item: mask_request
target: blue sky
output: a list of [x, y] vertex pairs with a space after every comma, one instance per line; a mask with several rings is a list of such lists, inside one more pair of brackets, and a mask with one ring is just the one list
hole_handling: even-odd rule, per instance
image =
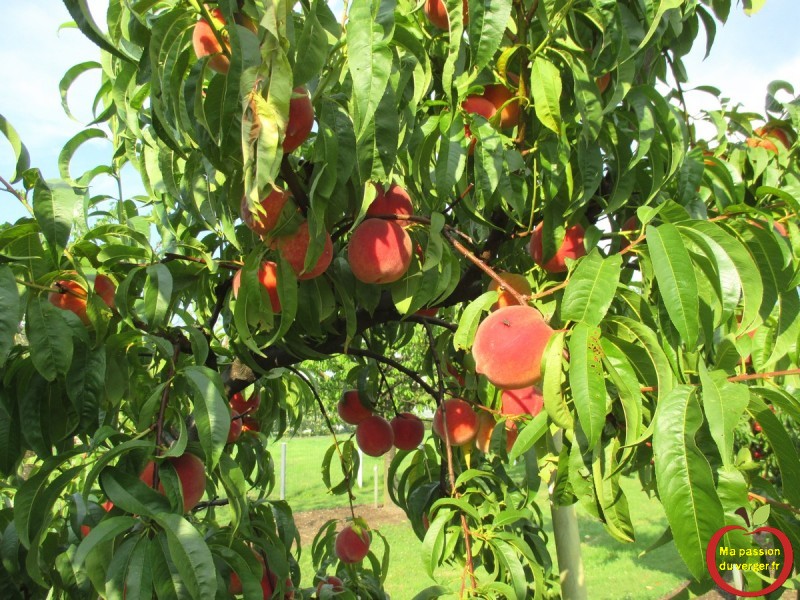
[[[0, 96], [0, 111], [18, 131], [31, 154], [32, 165], [41, 168], [47, 178], [58, 177], [57, 158], [62, 145], [92, 119], [90, 108], [100, 77], [89, 74], [82, 76], [71, 88], [69, 98], [72, 111], [81, 122], [70, 120], [61, 109], [58, 83], [66, 70], [77, 63], [98, 58], [98, 50], [75, 29], [58, 30], [60, 25], [71, 19], [61, 0], [5, 0], [11, 6], [4, 6], [4, 30], [0, 40], [0, 64], [2, 68], [2, 92]], [[800, 92], [800, 41], [797, 36], [797, 27], [800, 22], [800, 3], [796, 0], [767, 0], [763, 10], [751, 17], [745, 16], [740, 6], [734, 8], [727, 24], [718, 30], [716, 43], [709, 58], [702, 62], [704, 42], [699, 43], [686, 62], [692, 85], [706, 84], [720, 88], [726, 96], [752, 110], [762, 112], [767, 82], [776, 79], [786, 80]], [[111, 148], [107, 142], [93, 141], [83, 146], [73, 161], [75, 173], [110, 158]], [[10, 194], [0, 193], [0, 222], [15, 220], [25, 214]], [[13, 154], [5, 139], [0, 139], [0, 175], [7, 178], [13, 173]], [[100, 23], [107, 0], [88, 0], [90, 6]], [[689, 92], [688, 98], [693, 111], [701, 108], [704, 94]], [[113, 189], [107, 182], [98, 181], [99, 189], [93, 189], [94, 193]], [[129, 190], [138, 189], [133, 177], [128, 176]]]

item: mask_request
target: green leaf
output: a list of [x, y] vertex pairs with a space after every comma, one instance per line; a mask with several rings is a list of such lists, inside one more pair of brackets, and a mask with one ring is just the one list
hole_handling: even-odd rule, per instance
[[72, 185], [76, 185], [75, 180], [71, 177], [69, 169], [70, 163], [76, 151], [85, 143], [98, 138], [108, 139], [107, 135], [102, 129], [93, 128], [91, 129], [84, 129], [67, 141], [59, 154], [58, 160], [59, 172], [61, 177]]
[[101, 64], [95, 61], [87, 61], [75, 65], [71, 67], [66, 71], [59, 84], [59, 90], [61, 97], [61, 104], [66, 115], [76, 121], [70, 110], [67, 99], [68, 90], [74, 81], [82, 74], [94, 69], [102, 69]]
[[65, 381], [67, 394], [81, 422], [80, 431], [93, 432], [97, 429], [100, 403], [105, 394], [106, 374], [106, 354], [105, 347], [90, 349], [87, 345], [79, 344], [73, 356], [73, 360]]
[[173, 287], [173, 279], [170, 271], [165, 264], [156, 263], [146, 268], [147, 276], [144, 291], [145, 319], [151, 327], [158, 328], [166, 325]]
[[549, 426], [547, 413], [542, 411], [527, 424], [522, 429], [508, 455], [510, 461], [513, 461], [533, 447], [535, 443], [547, 433]]
[[166, 513], [162, 513], [154, 516], [154, 520], [166, 531], [169, 554], [184, 584], [193, 598], [214, 598], [216, 594], [216, 568], [210, 551], [202, 535], [187, 521], [182, 516]]
[[88, 0], [63, 0], [67, 9], [82, 33], [100, 48], [121, 59], [128, 62], [133, 62], [131, 58], [118, 49], [116, 45], [109, 41], [94, 21], [88, 6]]
[[72, 362], [73, 348], [72, 333], [60, 310], [51, 304], [46, 298], [32, 296], [29, 301], [26, 317], [26, 332], [30, 346], [31, 357], [38, 372], [48, 381], [53, 382], [58, 375], [65, 375], [68, 371]]
[[719, 450], [724, 466], [732, 468], [734, 461], [734, 431], [741, 417], [747, 408], [750, 401], [750, 393], [747, 387], [727, 381], [727, 373], [720, 371], [709, 372], [702, 360], [699, 364], [703, 406], [711, 434]]
[[590, 254], [581, 260], [570, 278], [566, 288], [561, 306], [561, 315], [562, 321], [572, 320], [584, 323], [591, 326], [598, 326], [608, 311], [614, 298], [620, 276], [622, 259], [618, 253], [604, 259], [598, 250], [594, 249]]
[[619, 484], [620, 474], [616, 466], [615, 456], [619, 449], [619, 441], [615, 438], [604, 448], [596, 447], [594, 452], [593, 471], [595, 491], [597, 499], [603, 514], [603, 522], [606, 529], [614, 538], [622, 542], [630, 543], [635, 541], [634, 531], [627, 500], [623, 490]]
[[468, 29], [469, 45], [472, 55], [473, 67], [478, 71], [484, 68], [493, 58], [503, 39], [511, 12], [512, 4], [511, 0], [483, 0], [479, 2], [471, 3], [470, 8]]
[[747, 410], [754, 419], [761, 425], [762, 431], [774, 453], [781, 473], [783, 495], [794, 506], [800, 505], [800, 460], [793, 438], [778, 418], [758, 396], [751, 394], [750, 403]]
[[541, 55], [536, 55], [531, 70], [531, 85], [536, 115], [543, 125], [557, 134], [560, 134], [561, 124], [560, 100], [562, 91], [562, 83], [559, 68]]
[[7, 266], [0, 266], [0, 368], [4, 365], [15, 342], [15, 338], [20, 328], [20, 296], [12, 269]]
[[10, 183], [17, 183], [22, 177], [23, 173], [30, 168], [30, 157], [27, 149], [20, 139], [18, 134], [11, 124], [6, 119], [1, 113], [0, 115], [0, 130], [11, 145], [16, 161], [15, 171], [11, 178]]
[[546, 347], [542, 363], [543, 369], [542, 384], [544, 409], [555, 424], [565, 429], [572, 429], [574, 425], [573, 418], [563, 392], [564, 375], [562, 366], [565, 341], [565, 331], [558, 331], [553, 334]]
[[131, 516], [117, 516], [113, 517], [104, 518], [101, 522], [91, 529], [89, 533], [81, 542], [75, 554], [71, 560], [76, 569], [80, 569], [87, 558], [95, 549], [102, 546], [104, 542], [110, 541], [139, 523], [139, 519]]
[[707, 576], [705, 553], [708, 543], [715, 532], [725, 525], [723, 508], [715, 488], [714, 477], [711, 466], [696, 442], [696, 437], [703, 423], [703, 415], [696, 397], [696, 389], [682, 384], [660, 399], [654, 419], [653, 447], [656, 478], [660, 497], [673, 533], [677, 549], [692, 575], [698, 580]]
[[81, 198], [72, 188], [60, 182], [52, 182], [48, 183], [39, 177], [34, 187], [33, 204], [34, 214], [44, 236], [48, 243], [55, 262], [57, 262], [68, 241], [74, 221], [75, 212], [79, 205]]
[[[129, 513], [152, 517], [157, 514], [169, 512], [170, 506], [167, 498], [147, 485], [139, 478], [124, 471], [120, 467], [108, 466], [100, 473], [100, 484], [107, 497], [118, 507]], [[161, 469], [160, 474], [165, 470]]]
[[579, 322], [574, 328], [570, 336], [569, 345], [570, 363], [568, 376], [572, 394], [572, 399], [582, 428], [586, 436], [590, 449], [598, 443], [605, 423], [607, 394], [603, 376], [602, 361], [603, 353], [600, 341], [600, 329]]
[[347, 43], [348, 50], [347, 57], [348, 69], [353, 81], [353, 114], [357, 138], [361, 138], [380, 103], [388, 84], [392, 66], [392, 52], [389, 45], [394, 27], [395, 0], [353, 0], [348, 12]]
[[473, 341], [483, 313], [489, 309], [497, 300], [497, 291], [491, 291], [483, 294], [470, 303], [464, 310], [459, 321], [457, 330], [453, 337], [453, 345], [456, 350], [471, 348]]
[[221, 455], [225, 445], [231, 424], [229, 411], [219, 373], [203, 366], [189, 366], [182, 371], [182, 375], [188, 380], [195, 391], [193, 398], [193, 411], [201, 446], [206, 457], [206, 463], [210, 471], [215, 467]]
[[305, 17], [303, 28], [297, 43], [297, 53], [294, 61], [293, 86], [299, 86], [309, 81], [323, 69], [328, 52], [327, 35], [317, 16], [320, 6], [328, 7], [320, 0], [314, 1]]
[[646, 238], [660, 294], [669, 316], [687, 346], [692, 347], [696, 344], [699, 333], [699, 305], [697, 285], [690, 257], [677, 228], [668, 222], [658, 227], [648, 225], [646, 229]]

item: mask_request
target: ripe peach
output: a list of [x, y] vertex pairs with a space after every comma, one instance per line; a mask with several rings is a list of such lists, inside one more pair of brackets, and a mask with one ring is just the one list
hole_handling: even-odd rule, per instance
[[355, 563], [361, 561], [368, 553], [371, 540], [368, 530], [358, 525], [355, 524], [347, 526], [337, 534], [335, 541], [335, 552], [340, 561], [346, 563]]
[[333, 257], [333, 248], [331, 238], [326, 230], [323, 250], [316, 263], [308, 271], [304, 271], [304, 266], [310, 242], [310, 236], [308, 222], [303, 222], [293, 234], [279, 238], [278, 243], [278, 249], [281, 254], [288, 262], [300, 280], [308, 280], [319, 276], [329, 267]]
[[451, 444], [460, 446], [471, 442], [476, 437], [478, 426], [478, 417], [470, 404], [463, 399], [453, 398], [444, 401], [437, 409], [434, 415], [432, 429], [440, 438], [444, 439], [444, 426], [442, 412], [444, 406], [448, 438]]
[[611, 73], [606, 73], [596, 78], [596, 84], [601, 94], [605, 92], [609, 85], [611, 80]]
[[535, 416], [539, 414], [543, 407], [543, 396], [541, 390], [533, 385], [525, 388], [513, 390], [504, 390], [501, 396], [503, 414], [518, 415], [526, 414]]
[[[497, 111], [494, 104], [482, 96], [473, 95], [467, 97], [462, 103], [462, 109], [467, 113], [480, 115], [489, 120]], [[477, 140], [473, 138], [469, 125], [465, 123], [465, 137], [470, 140], [468, 152], [472, 154]]]
[[337, 411], [341, 419], [345, 422], [352, 425], [356, 425], [373, 414], [372, 410], [367, 404], [363, 403], [357, 390], [346, 390], [342, 395], [337, 405]]
[[232, 412], [231, 419], [228, 436], [226, 442], [228, 444], [236, 442], [240, 436], [242, 432], [243, 426], [241, 418], [236, 418], [239, 417], [239, 413]]
[[[522, 275], [503, 271], [498, 274], [508, 285], [520, 294], [526, 296], [531, 295], [532, 291], [531, 287], [527, 279]], [[512, 305], [517, 305], [518, 302], [505, 286], [499, 291], [498, 300], [492, 307], [492, 310]], [[500, 286], [495, 280], [491, 280], [488, 288], [491, 292], [497, 290]]]
[[446, 363], [446, 370], [458, 383], [462, 387], [464, 387], [466, 382], [464, 375], [453, 363]]
[[321, 597], [324, 590], [334, 593], [343, 592], [345, 588], [341, 579], [335, 576], [327, 576], [317, 584], [316, 591], [317, 596]]
[[516, 95], [503, 84], [489, 84], [484, 87], [484, 91], [483, 98], [491, 102], [495, 109], [501, 111], [500, 122], [500, 128], [505, 129], [512, 128], [518, 124], [520, 113], [520, 105], [518, 101], [511, 101]]
[[420, 316], [431, 317], [435, 317], [439, 311], [438, 307], [431, 307], [427, 308], [419, 309], [415, 314]]
[[[70, 311], [77, 315], [86, 326], [90, 323], [87, 313], [87, 292], [81, 284], [73, 280], [58, 280], [55, 285], [65, 291], [63, 293], [51, 292], [47, 295], [49, 302], [58, 308]], [[109, 308], [113, 309], [115, 305], [114, 297], [116, 289], [114, 284], [107, 276], [98, 274], [95, 279], [94, 290]]]
[[242, 417], [242, 423], [243, 431], [260, 432], [260, 423], [257, 418], [248, 416], [244, 416], [246, 417]]
[[244, 414], [246, 413], [251, 414], [257, 411], [260, 405], [260, 394], [256, 392], [252, 393], [248, 399], [245, 399], [243, 394], [240, 392], [236, 392], [231, 398], [229, 402], [231, 409], [239, 414]]
[[294, 88], [292, 97], [290, 103], [289, 115], [282, 147], [284, 153], [290, 153], [302, 145], [302, 144], [308, 137], [312, 129], [314, 121], [314, 111], [310, 96], [306, 88], [302, 86]]
[[359, 422], [356, 428], [356, 441], [359, 447], [365, 454], [375, 457], [382, 456], [390, 450], [394, 442], [394, 435], [392, 427], [386, 419], [378, 415], [372, 415]]
[[497, 388], [514, 390], [530, 386], [541, 378], [541, 363], [543, 352], [553, 332], [539, 311], [532, 307], [515, 305], [498, 309], [481, 322], [477, 329], [472, 349], [477, 373], [485, 375]]
[[[81, 525], [80, 530], [81, 534], [81, 538], [85, 538], [90, 532], [92, 528], [90, 525]], [[114, 506], [113, 502], [109, 501], [104, 502], [101, 506], [106, 512], [110, 512]]]
[[[476, 435], [475, 442], [476, 448], [485, 453], [489, 452], [491, 439], [493, 433], [497, 422], [492, 414], [485, 411], [480, 411], [478, 415], [478, 431]], [[517, 438], [518, 434], [516, 426], [512, 421], [506, 421], [505, 425], [506, 433], [506, 452], [510, 451]]]
[[[367, 209], [366, 213], [367, 217], [393, 214], [407, 216], [411, 216], [414, 214], [412, 202], [408, 192], [397, 184], [393, 184], [389, 186], [388, 190], [384, 192], [382, 186], [376, 185], [378, 192], [376, 197]], [[412, 224], [408, 221], [401, 221], [400, 224], [406, 226]]]
[[397, 222], [371, 218], [358, 225], [352, 235], [348, 247], [348, 261], [354, 276], [363, 283], [376, 284], [391, 283], [400, 279], [406, 272], [410, 266], [412, 254], [412, 245], [410, 236]]
[[[259, 282], [266, 290], [269, 296], [273, 314], [277, 314], [281, 312], [281, 306], [277, 286], [277, 264], [271, 261], [264, 261], [260, 266], [257, 274]], [[241, 275], [242, 271], [240, 268], [233, 277], [232, 286], [232, 290], [235, 298], [238, 298], [238, 293], [241, 283]]]
[[[449, 30], [449, 18], [444, 0], [426, 0], [423, 10], [424, 14], [431, 24], [440, 29], [445, 30]], [[468, 23], [468, 2], [465, 0], [463, 2], [463, 24], [465, 28]]]
[[566, 258], [576, 259], [585, 255], [586, 251], [583, 243], [585, 231], [580, 224], [575, 224], [567, 229], [563, 240], [556, 253], [547, 262], [543, 262], [543, 235], [542, 230], [543, 222], [539, 222], [534, 231], [529, 246], [530, 254], [534, 261], [548, 272], [557, 273], [567, 271]]
[[[229, 594], [234, 595], [242, 594], [243, 592], [242, 586], [240, 578], [236, 572], [231, 572], [230, 581], [228, 589]], [[266, 572], [266, 566], [263, 557], [257, 552], [253, 551], [253, 553], [261, 564], [262, 571], [262, 580]], [[268, 598], [272, 596], [264, 596]]]
[[[196, 456], [188, 452], [178, 457], [171, 457], [166, 459], [176, 471], [181, 487], [184, 504], [184, 512], [188, 512], [197, 505], [205, 492], [205, 469], [202, 461]], [[151, 487], [153, 482], [153, 471], [156, 463], [149, 461], [139, 477], [144, 483]], [[159, 482], [158, 492], [164, 493], [163, 484]]]
[[[208, 66], [219, 73], [225, 74], [229, 71], [230, 65], [230, 59], [223, 53], [222, 48], [209, 22], [204, 19], [200, 19], [195, 25], [192, 36], [193, 48], [198, 59], [208, 56], [212, 56], [208, 63]], [[223, 31], [226, 22], [220, 9], [212, 9], [210, 12], [214, 24], [218, 30]]]
[[411, 413], [405, 412], [399, 414], [392, 419], [390, 424], [394, 434], [394, 444], [396, 448], [403, 450], [414, 450], [421, 444], [425, 433], [425, 427], [421, 419]]
[[260, 203], [263, 212], [260, 211], [255, 214], [249, 209], [246, 197], [243, 197], [240, 209], [242, 218], [247, 227], [260, 236], [264, 236], [275, 228], [277, 224], [282, 211], [285, 205], [292, 195], [290, 191], [286, 190], [273, 189]]

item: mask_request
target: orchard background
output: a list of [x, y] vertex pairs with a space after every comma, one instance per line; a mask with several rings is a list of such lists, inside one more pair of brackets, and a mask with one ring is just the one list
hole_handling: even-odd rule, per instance
[[[65, 99], [73, 83], [86, 72], [101, 72], [91, 123], [63, 146], [57, 181], [33, 168], [23, 138], [4, 117], [0, 123], [17, 165], [0, 183], [28, 215], [0, 228], [0, 461], [6, 504], [0, 515], [0, 591], [4, 598], [166, 598], [359, 597], [382, 598], [393, 549], [351, 509], [321, 528], [313, 544], [301, 549], [290, 504], [276, 500], [274, 441], [315, 421], [336, 432], [338, 400], [345, 389], [387, 420], [404, 411], [429, 418], [440, 405], [450, 406], [420, 449], [397, 450], [388, 472], [393, 501], [408, 513], [427, 568], [440, 582], [417, 597], [591, 598], [583, 583], [574, 509], [577, 502], [619, 541], [636, 537], [620, 478], [632, 475], [663, 504], [669, 526], [659, 543], [674, 544], [701, 591], [711, 586], [705, 562], [706, 544], [723, 525], [770, 525], [800, 550], [800, 462], [798, 458], [800, 297], [799, 177], [796, 146], [800, 107], [788, 82], [770, 84], [761, 116], [727, 104], [691, 116], [685, 101], [684, 55], [703, 39], [711, 53], [716, 29], [736, 7], [726, 0], [540, 0], [428, 3], [356, 0], [337, 15], [323, 2], [110, 1], [105, 27], [96, 24], [84, 1], [64, 0], [78, 28], [103, 51], [67, 71], [59, 86]], [[338, 431], [320, 466], [330, 492], [348, 496], [357, 467], [356, 438]], [[395, 433], [374, 416], [356, 437], [365, 450], [381, 453]], [[72, 158], [99, 138], [113, 145], [113, 159], [84, 170]], [[311, 554], [318, 580], [336, 575], [326, 588], [300, 589], [300, 551]], [[127, 194], [121, 173], [133, 166], [141, 178], [143, 193]], [[725, 545], [743, 549], [765, 541], [730, 532]], [[554, 531], [544, 528], [540, 489], [548, 489]], [[507, 389], [526, 388], [521, 410], [511, 408]], [[748, 571], [736, 584], [762, 590], [767, 584]], [[95, 182], [109, 176], [120, 185], [98, 193]], [[412, 206], [391, 201], [394, 183]], [[553, 536], [559, 551], [551, 557], [545, 541]]]

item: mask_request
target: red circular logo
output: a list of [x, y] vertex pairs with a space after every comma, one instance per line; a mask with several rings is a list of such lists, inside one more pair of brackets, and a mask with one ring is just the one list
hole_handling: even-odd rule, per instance
[[[744, 597], [756, 597], [766, 595], [778, 589], [788, 579], [791, 574], [793, 562], [793, 549], [788, 537], [781, 531], [769, 526], [761, 527], [749, 533], [744, 527], [737, 525], [729, 525], [716, 532], [709, 542], [706, 552], [706, 561], [708, 570], [716, 584], [723, 590], [734, 595]], [[747, 536], [764, 532], [771, 533], [781, 544], [783, 551], [784, 561], [780, 572], [773, 583], [764, 589], [756, 591], [745, 591], [736, 589], [724, 580], [720, 574], [716, 559], [718, 544], [725, 534], [733, 530], [743, 530]]]

